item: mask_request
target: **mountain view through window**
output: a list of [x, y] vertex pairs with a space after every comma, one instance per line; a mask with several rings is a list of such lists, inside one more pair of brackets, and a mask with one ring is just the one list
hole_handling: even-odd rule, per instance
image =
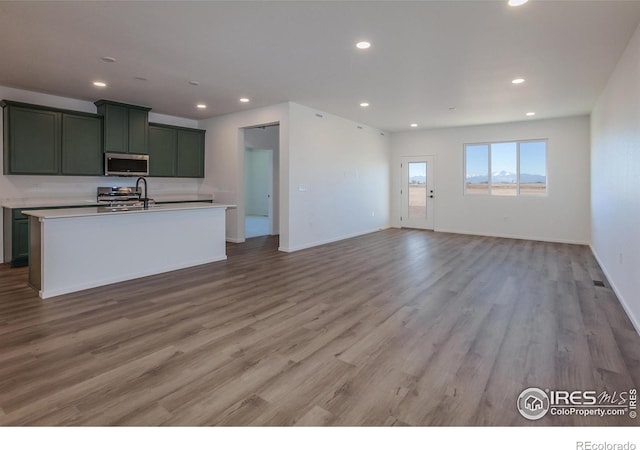
[[479, 144], [465, 144], [465, 194], [473, 195], [515, 196], [520, 195], [546, 195], [547, 189], [546, 150], [547, 144], [546, 140], [537, 140], [533, 141], [522, 141]]

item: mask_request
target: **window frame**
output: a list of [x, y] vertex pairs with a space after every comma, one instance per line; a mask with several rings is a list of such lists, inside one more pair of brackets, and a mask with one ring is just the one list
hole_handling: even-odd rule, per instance
[[[475, 142], [463, 144], [463, 196], [478, 197], [492, 197], [496, 198], [500, 197], [507, 198], [520, 197], [535, 198], [548, 197], [550, 192], [548, 163], [549, 145], [548, 138], [539, 138], [535, 139], [507, 140], [487, 142]], [[531, 142], [545, 142], [545, 190], [544, 194], [521, 194], [520, 189], [520, 144]], [[496, 195], [492, 194], [492, 144], [504, 144], [507, 143], [516, 143], [516, 195]], [[467, 146], [488, 146], [488, 188], [487, 193], [471, 193], [467, 192]]]

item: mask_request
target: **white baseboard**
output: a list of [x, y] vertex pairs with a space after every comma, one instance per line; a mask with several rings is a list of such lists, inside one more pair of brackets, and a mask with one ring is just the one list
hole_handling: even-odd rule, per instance
[[638, 334], [640, 335], [640, 321], [634, 316], [632, 311], [622, 294], [616, 286], [606, 267], [603, 263], [601, 259], [595, 250], [592, 245], [589, 245], [591, 251], [607, 279], [607, 280], [612, 288], [624, 310]]
[[503, 238], [511, 239], [528, 240], [546, 242], [570, 244], [583, 245], [590, 245], [590, 242], [572, 240], [530, 236], [514, 235], [494, 233], [484, 233], [462, 230], [456, 230], [440, 229], [433, 230], [438, 232], [479, 236]]
[[226, 237], [226, 242], [235, 243], [244, 243], [245, 241], [245, 239], [241, 239], [237, 238]]
[[388, 226], [383, 226], [385, 227], [350, 234], [341, 236], [340, 237], [332, 238], [292, 247], [279, 247], [278, 250], [284, 252], [293, 252], [302, 250], [335, 242], [356, 237], [384, 230], [391, 228]]

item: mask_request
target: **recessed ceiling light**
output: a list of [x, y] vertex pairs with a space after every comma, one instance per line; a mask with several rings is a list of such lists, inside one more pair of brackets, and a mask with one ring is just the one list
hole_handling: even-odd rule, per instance
[[524, 83], [525, 79], [521, 78], [516, 78], [512, 80], [512, 84], [520, 84]]
[[412, 128], [418, 127], [418, 124], [416, 123], [412, 123], [411, 122], [410, 127], [414, 127]]
[[200, 82], [196, 81], [189, 81], [188, 83], [193, 86], [197, 86], [200, 85]]
[[528, 2], [528, 0], [508, 0], [508, 5], [511, 6], [520, 6]]
[[238, 100], [243, 103], [247, 103], [250, 102], [250, 99], [245, 97], [243, 97]]
[[105, 56], [100, 59], [105, 62], [108, 62], [112, 63], [116, 61], [115, 57]]
[[369, 105], [369, 103], [367, 102], [364, 102], [360, 103], [360, 106], [363, 107], [368, 107]]
[[100, 81], [94, 81], [93, 84], [94, 86], [99, 87], [105, 87], [108, 85], [104, 82]]
[[528, 112], [527, 111], [526, 116], [533, 116], [537, 113], [533, 112]]
[[449, 107], [448, 110], [450, 111], [454, 111], [458, 108], [454, 107]]
[[371, 47], [371, 43], [366, 41], [361, 41], [357, 43], [356, 46], [359, 49], [367, 49]]
[[206, 109], [207, 107], [207, 105], [202, 103], [196, 104], [197, 108], [202, 109]]
[[138, 81], [142, 81], [145, 82], [149, 80], [147, 78], [138, 76], [139, 77], [134, 77], [134, 79]]

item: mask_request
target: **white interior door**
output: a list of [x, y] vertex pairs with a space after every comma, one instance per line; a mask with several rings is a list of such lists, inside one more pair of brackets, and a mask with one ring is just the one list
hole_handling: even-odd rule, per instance
[[417, 156], [415, 157], [401, 157], [401, 190], [400, 190], [402, 209], [401, 216], [401, 227], [414, 228], [434, 230], [434, 199], [435, 195], [434, 176], [434, 156]]
[[245, 237], [254, 237], [274, 234], [273, 176], [273, 149], [263, 149], [245, 148], [245, 155]]
[[274, 235], [274, 221], [273, 198], [273, 185], [274, 181], [273, 176], [273, 150], [267, 150], [268, 157], [267, 170], [268, 186], [267, 199], [269, 230], [269, 235]]

